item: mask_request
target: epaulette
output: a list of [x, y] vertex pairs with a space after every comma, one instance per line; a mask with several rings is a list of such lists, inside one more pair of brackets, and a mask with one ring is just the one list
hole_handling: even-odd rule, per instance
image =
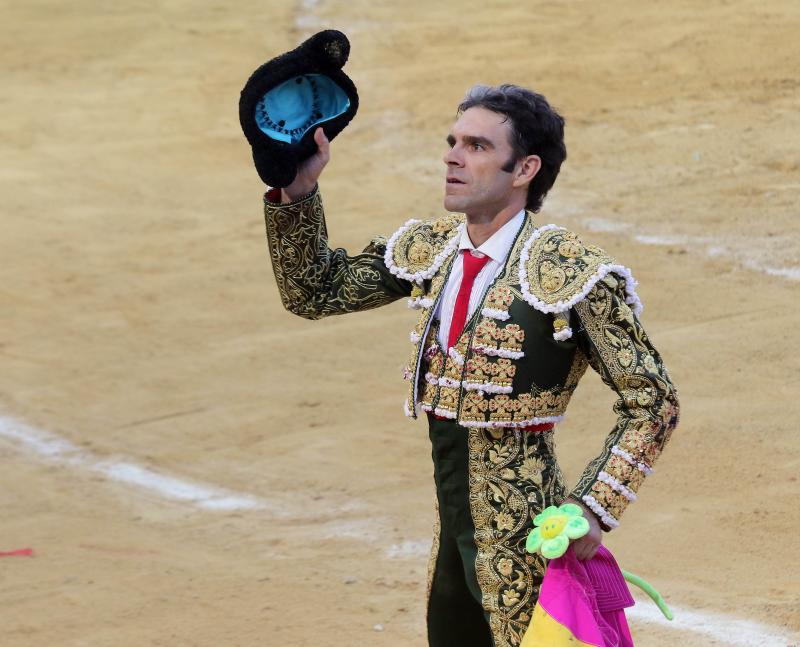
[[464, 224], [463, 216], [450, 215], [431, 221], [409, 220], [392, 235], [387, 244], [384, 256], [385, 263], [390, 272], [400, 278], [420, 284], [433, 277], [447, 257], [457, 249]]
[[525, 300], [538, 311], [555, 315], [555, 340], [569, 339], [572, 332], [568, 326], [568, 310], [586, 297], [598, 281], [605, 279], [611, 273], [624, 280], [626, 302], [637, 316], [642, 312], [642, 305], [635, 291], [637, 284], [629, 268], [616, 263], [614, 259], [597, 246], [583, 244], [575, 233], [550, 223], [536, 229], [524, 245], [520, 256], [519, 277], [522, 294]]

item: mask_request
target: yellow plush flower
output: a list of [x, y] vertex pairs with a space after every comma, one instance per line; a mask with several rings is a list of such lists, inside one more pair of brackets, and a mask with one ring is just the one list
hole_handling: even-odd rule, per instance
[[560, 557], [566, 552], [570, 540], [580, 538], [589, 532], [589, 523], [583, 516], [581, 508], [575, 504], [567, 503], [558, 507], [550, 506], [533, 518], [535, 528], [529, 533], [526, 544], [526, 550], [531, 553], [538, 553], [549, 560]]

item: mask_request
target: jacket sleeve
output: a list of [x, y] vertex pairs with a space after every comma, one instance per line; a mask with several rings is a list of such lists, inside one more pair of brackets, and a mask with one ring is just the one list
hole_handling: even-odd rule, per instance
[[636, 493], [669, 439], [678, 420], [679, 406], [677, 394], [659, 354], [650, 341], [636, 316], [625, 302], [624, 279], [610, 275], [598, 282], [586, 298], [573, 307], [580, 322], [578, 339], [592, 367], [619, 397], [613, 408], [618, 417], [615, 425], [607, 437], [602, 451], [585, 469], [571, 495], [585, 503], [598, 517], [607, 531], [617, 527], [621, 515], [629, 503], [636, 500]]
[[288, 205], [271, 201], [269, 193], [265, 195], [265, 216], [268, 246], [277, 284], [284, 307], [291, 312], [307, 319], [317, 319], [330, 315], [366, 310], [390, 303], [411, 293], [411, 283], [397, 278], [390, 273], [384, 262], [386, 239], [376, 238], [358, 255], [349, 257], [344, 249], [330, 250], [321, 197], [317, 188], [312, 193]]

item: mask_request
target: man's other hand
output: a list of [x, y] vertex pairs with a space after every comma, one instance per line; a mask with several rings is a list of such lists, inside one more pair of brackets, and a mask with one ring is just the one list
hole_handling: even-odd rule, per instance
[[576, 504], [584, 510], [584, 516], [587, 520], [589, 524], [589, 532], [582, 537], [573, 541], [571, 545], [574, 553], [577, 558], [582, 561], [591, 559], [596, 553], [599, 547], [602, 543], [602, 531], [599, 521], [593, 512], [583, 503], [570, 497], [567, 502]]
[[317, 152], [301, 164], [298, 168], [297, 174], [293, 182], [282, 190], [282, 202], [287, 203], [299, 199], [313, 191], [324, 168], [330, 160], [330, 143], [322, 128], [318, 127], [314, 133], [314, 140], [317, 145]]

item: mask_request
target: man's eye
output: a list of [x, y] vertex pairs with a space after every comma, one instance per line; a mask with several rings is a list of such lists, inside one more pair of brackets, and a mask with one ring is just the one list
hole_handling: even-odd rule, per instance
[[484, 148], [482, 144], [478, 143], [474, 143], [472, 146], [473, 150], [484, 150]]

